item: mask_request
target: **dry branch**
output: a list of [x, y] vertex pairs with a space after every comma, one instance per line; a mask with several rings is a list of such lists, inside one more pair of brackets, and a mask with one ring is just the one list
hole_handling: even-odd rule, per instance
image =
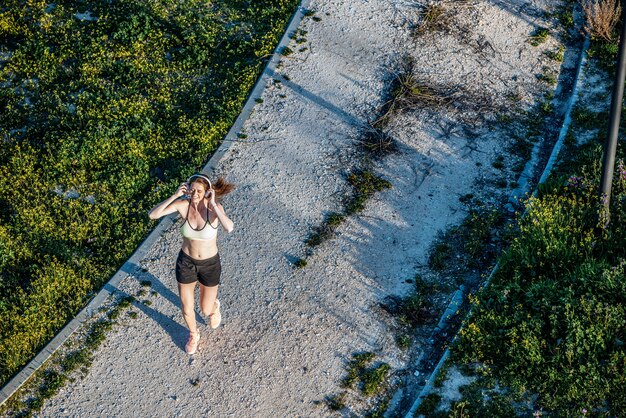
[[595, 38], [603, 39], [609, 43], [613, 40], [615, 27], [621, 15], [621, 11], [617, 0], [582, 0], [581, 3], [586, 19], [585, 31]]

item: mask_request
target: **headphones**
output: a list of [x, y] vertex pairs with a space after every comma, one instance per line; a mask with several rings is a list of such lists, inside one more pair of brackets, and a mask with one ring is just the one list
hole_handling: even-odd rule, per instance
[[[209, 189], [212, 189], [212, 184], [210, 180], [206, 175], [200, 174], [194, 174], [187, 179], [187, 183], [190, 184], [192, 179], [195, 178], [201, 178], [207, 181], [209, 185]], [[204, 197], [208, 197], [208, 192], [206, 192]]]

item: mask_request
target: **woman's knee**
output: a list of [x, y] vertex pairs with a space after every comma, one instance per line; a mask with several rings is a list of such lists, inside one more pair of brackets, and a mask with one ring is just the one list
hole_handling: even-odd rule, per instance
[[182, 311], [183, 316], [188, 317], [193, 317], [194, 315], [194, 309], [192, 308], [186, 308], [184, 307], [183, 306]]

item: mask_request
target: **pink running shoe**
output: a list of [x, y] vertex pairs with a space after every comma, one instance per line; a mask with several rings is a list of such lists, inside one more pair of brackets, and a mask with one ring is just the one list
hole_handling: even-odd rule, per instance
[[215, 302], [215, 307], [213, 312], [210, 316], [210, 327], [213, 329], [217, 329], [221, 322], [220, 302], [217, 298]]
[[194, 354], [197, 350], [200, 338], [200, 334], [197, 330], [196, 332], [190, 332], [188, 340], [185, 347], [186, 353], [190, 355]]

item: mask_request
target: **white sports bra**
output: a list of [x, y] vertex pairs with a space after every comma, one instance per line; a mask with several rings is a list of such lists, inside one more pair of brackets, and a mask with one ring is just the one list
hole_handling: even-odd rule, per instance
[[213, 227], [209, 222], [209, 217], [208, 206], [207, 209], [206, 218], [207, 220], [202, 228], [198, 229], [194, 229], [189, 223], [188, 218], [189, 208], [191, 204], [190, 200], [186, 219], [181, 228], [181, 233], [183, 237], [193, 240], [202, 240], [206, 241], [211, 240], [215, 238], [217, 234], [217, 227]]

